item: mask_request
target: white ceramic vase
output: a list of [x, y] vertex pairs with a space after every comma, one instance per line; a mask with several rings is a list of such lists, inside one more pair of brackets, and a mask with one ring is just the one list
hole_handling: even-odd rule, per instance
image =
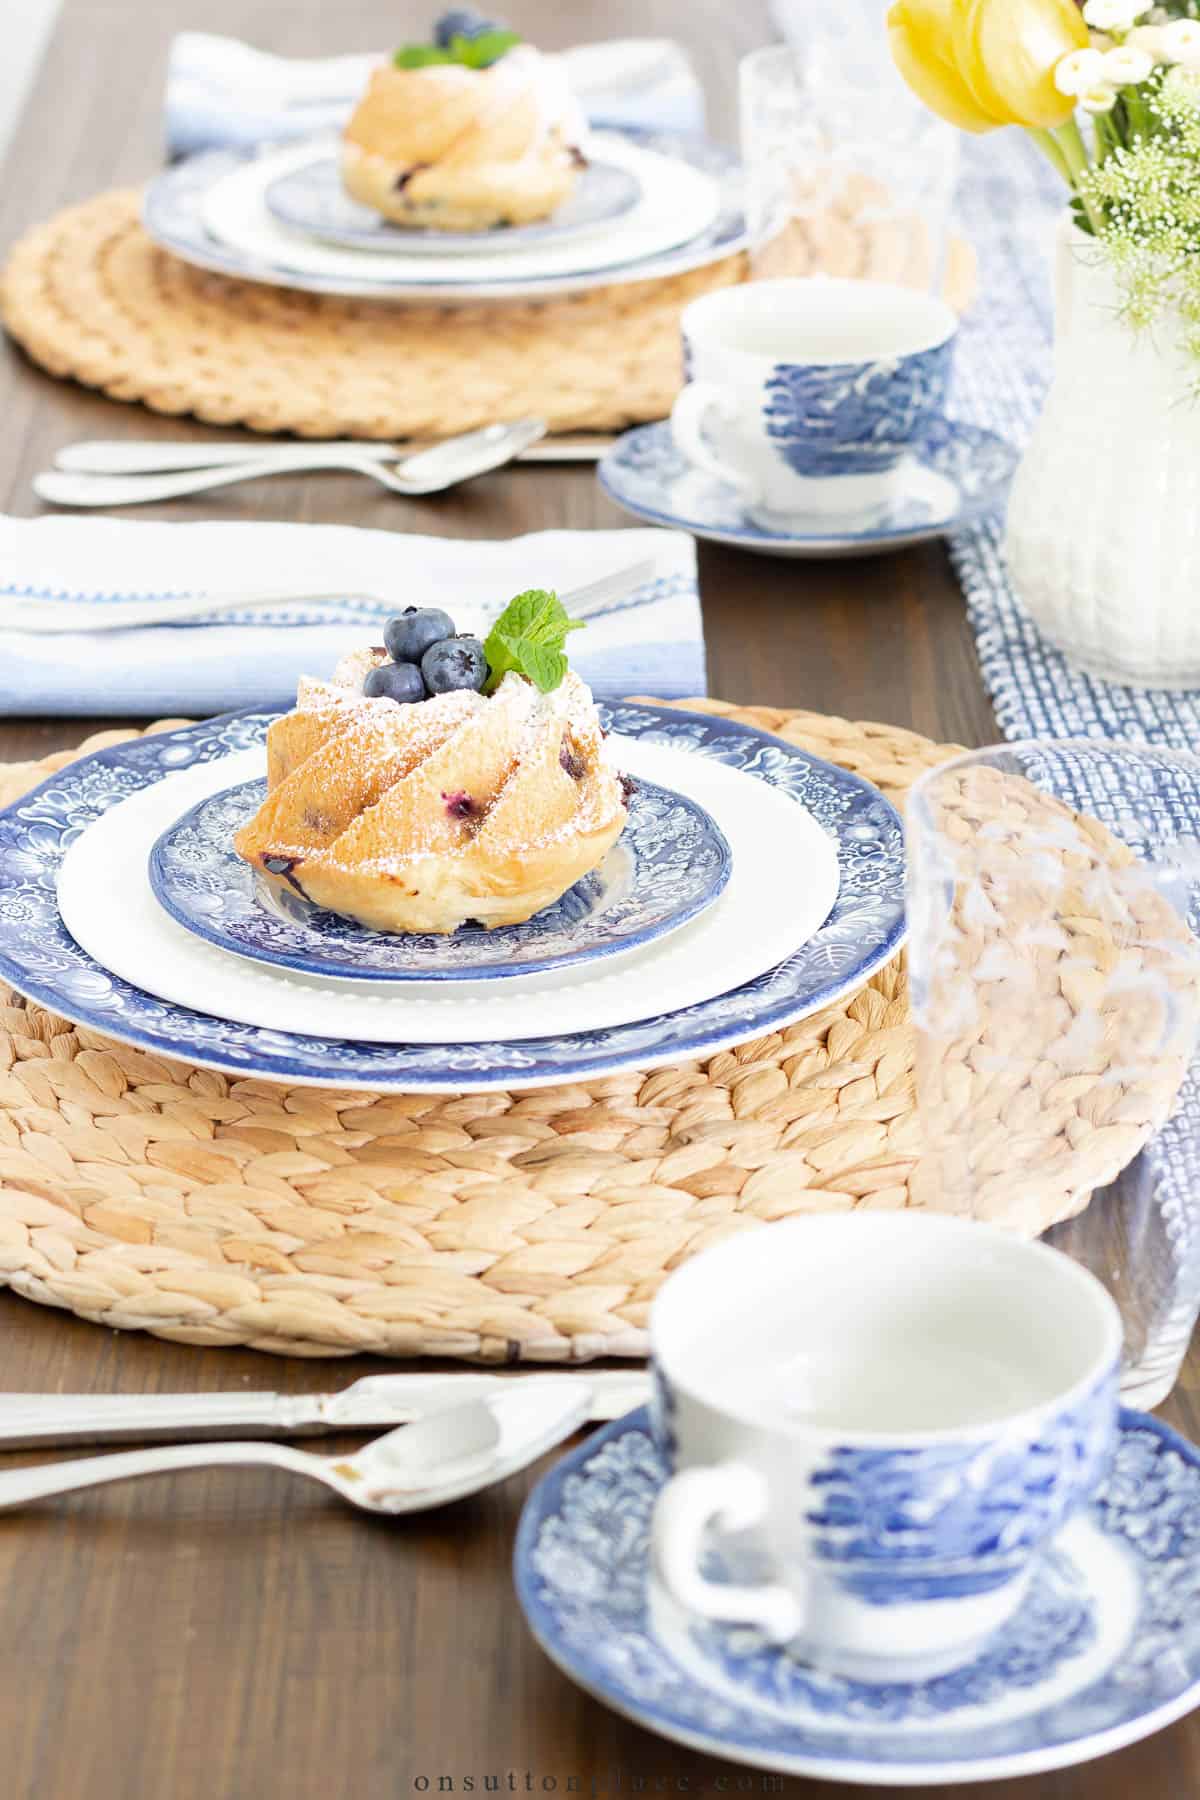
[[1096, 245], [1068, 219], [1061, 225], [1057, 243], [1055, 364], [1052, 386], [1011, 490], [1005, 549], [1014, 590], [1045, 636], [1083, 670], [1106, 679], [1143, 687], [1200, 688], [1200, 611], [1195, 590], [1200, 554], [1200, 402], [1192, 397], [1198, 365], [1181, 347], [1185, 328], [1174, 314], [1138, 336], [1119, 318], [1119, 294]]

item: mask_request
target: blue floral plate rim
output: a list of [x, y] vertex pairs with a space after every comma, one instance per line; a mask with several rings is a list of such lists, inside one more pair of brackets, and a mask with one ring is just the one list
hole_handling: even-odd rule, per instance
[[[692, 921], [717, 900], [728, 882], [732, 866], [731, 847], [714, 819], [698, 801], [653, 782], [639, 780], [631, 800], [629, 822], [613, 854], [624, 852], [632, 869], [632, 888], [604, 910], [575, 914], [596, 878], [586, 877], [553, 906], [522, 925], [444, 938], [374, 932], [301, 901], [296, 910], [312, 917], [288, 920], [254, 899], [255, 874], [234, 852], [223, 807], [248, 817], [266, 791], [263, 777], [205, 797], [184, 811], [158, 838], [150, 853], [148, 872], [154, 897], [175, 922], [204, 941], [249, 960], [313, 976], [393, 982], [485, 981], [573, 968], [648, 945]], [[214, 861], [203, 873], [173, 870], [170, 859], [175, 844], [210, 821], [225, 840], [208, 846]], [[527, 954], [539, 940], [552, 946], [543, 955]], [[222, 909], [213, 917], [204, 901], [215, 900]]]
[[0, 813], [0, 976], [25, 997], [102, 1034], [178, 1060], [228, 1073], [327, 1088], [461, 1093], [535, 1088], [692, 1061], [790, 1024], [860, 986], [901, 948], [905, 935], [903, 827], [894, 807], [870, 782], [764, 731], [711, 714], [639, 702], [615, 702], [599, 708], [610, 729], [703, 754], [767, 782], [805, 807], [836, 839], [839, 869], [838, 897], [823, 926], [782, 964], [725, 995], [632, 1025], [559, 1037], [446, 1045], [377, 1045], [248, 1027], [162, 1001], [103, 969], [68, 934], [58, 912], [56, 872], [75, 837], [111, 806], [180, 769], [260, 746], [278, 709], [250, 709], [99, 750], [64, 767]]
[[[912, 462], [948, 480], [958, 492], [959, 504], [951, 514], [835, 532], [770, 530], [746, 516], [735, 487], [695, 467], [675, 446], [668, 421], [638, 426], [622, 434], [597, 464], [597, 480], [610, 499], [634, 516], [710, 540], [784, 555], [852, 555], [917, 543], [959, 532], [1001, 505], [1020, 456], [1017, 448], [999, 434], [984, 427], [944, 415], [933, 420], [914, 447]], [[700, 504], [672, 494], [672, 484], [692, 482]]]
[[[536, 242], [560, 242], [592, 232], [625, 216], [639, 202], [644, 188], [634, 172], [600, 156], [590, 158], [570, 199], [546, 220], [521, 226], [500, 226], [477, 231], [440, 231], [430, 227], [405, 227], [390, 222], [344, 195], [335, 151], [314, 152], [311, 161], [272, 180], [263, 191], [263, 202], [276, 220], [290, 230], [355, 249], [481, 253]], [[324, 194], [332, 189], [334, 202], [342, 202], [350, 222], [322, 224], [319, 216]], [[365, 223], [352, 222], [356, 213], [362, 213]]]
[[[1131, 1590], [1125, 1604], [1108, 1596], [1109, 1610], [1129, 1610], [1121, 1632], [1077, 1629], [1078, 1617], [1103, 1612], [1106, 1599], [1084, 1559], [1050, 1551], [1045, 1583], [1072, 1581], [1078, 1603], [1074, 1619], [1057, 1621], [1059, 1640], [1028, 1650], [1020, 1637], [1027, 1608], [1036, 1618], [1037, 1577], [1021, 1613], [974, 1664], [929, 1683], [868, 1685], [806, 1669], [737, 1627], [690, 1626], [707, 1678], [696, 1673], [697, 1654], [681, 1657], [664, 1643], [648, 1603], [646, 1523], [664, 1473], [647, 1405], [602, 1428], [556, 1463], [531, 1490], [521, 1515], [513, 1553], [514, 1586], [527, 1624], [546, 1656], [569, 1679], [609, 1708], [669, 1740], [752, 1767], [829, 1780], [912, 1787], [1007, 1778], [1070, 1766], [1140, 1741], [1200, 1705], [1200, 1639], [1187, 1643], [1187, 1620], [1200, 1584], [1200, 1450], [1155, 1416], [1121, 1408], [1114, 1470], [1083, 1515], [1084, 1531]], [[978, 1693], [1011, 1697], [1037, 1680], [1008, 1678], [999, 1642], [1009, 1635], [1035, 1678], [1039, 1653], [1059, 1691], [1048, 1705], [1034, 1695], [1025, 1714], [1000, 1707], [990, 1721]], [[745, 1688], [789, 1662], [791, 1710]], [[1086, 1671], [1077, 1689], [1062, 1681], [1074, 1655]], [[609, 1525], [618, 1576], [601, 1565]], [[726, 1694], [730, 1670], [744, 1691], [732, 1704]], [[925, 1726], [905, 1737], [905, 1709]], [[544, 1573], [557, 1563], [562, 1585], [555, 1589]], [[1081, 1541], [1073, 1523], [1058, 1543]], [[956, 1709], [965, 1713], [961, 1724], [945, 1723]], [[630, 1503], [614, 1516], [613, 1495]], [[941, 1712], [927, 1697], [941, 1688]], [[1172, 1667], [1183, 1672], [1170, 1692]], [[579, 1618], [565, 1624], [573, 1602]], [[831, 1729], [813, 1729], [814, 1716]]]

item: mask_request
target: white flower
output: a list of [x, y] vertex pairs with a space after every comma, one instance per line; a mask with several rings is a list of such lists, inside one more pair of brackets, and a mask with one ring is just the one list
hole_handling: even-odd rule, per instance
[[1126, 44], [1106, 52], [1102, 59], [1101, 81], [1118, 87], [1135, 86], [1145, 81], [1153, 71], [1154, 59], [1142, 49]]
[[1169, 61], [1190, 67], [1200, 64], [1200, 22], [1182, 19], [1177, 19], [1161, 27], [1162, 48], [1165, 58]]
[[1098, 84], [1087, 90], [1078, 97], [1080, 107], [1089, 114], [1094, 116], [1109, 112], [1115, 104], [1118, 97], [1117, 89], [1103, 84]]
[[1163, 82], [1162, 93], [1168, 101], [1200, 109], [1200, 65], [1177, 65], [1169, 70]]
[[1124, 38], [1124, 49], [1134, 48], [1143, 52], [1156, 62], [1169, 60], [1163, 40], [1164, 26], [1157, 24], [1136, 25]]
[[1064, 56], [1057, 64], [1054, 71], [1054, 83], [1059, 92], [1069, 97], [1076, 97], [1105, 79], [1105, 55], [1094, 49], [1087, 48], [1074, 51]]
[[1114, 31], [1123, 32], [1132, 28], [1138, 19], [1151, 9], [1152, 0], [1086, 0], [1083, 10], [1083, 17], [1088, 25], [1100, 31]]

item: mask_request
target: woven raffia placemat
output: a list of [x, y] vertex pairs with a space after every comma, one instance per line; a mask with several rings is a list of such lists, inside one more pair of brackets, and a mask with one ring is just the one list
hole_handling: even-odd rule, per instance
[[[140, 1328], [182, 1342], [314, 1355], [360, 1352], [553, 1361], [644, 1354], [648, 1307], [661, 1280], [675, 1264], [725, 1235], [806, 1211], [912, 1205], [919, 1146], [913, 1092], [914, 1047], [901, 957], [850, 997], [793, 1026], [696, 1064], [519, 1094], [372, 1096], [225, 1077], [118, 1045], [10, 995], [0, 994], [0, 1284], [109, 1326]], [[793, 711], [698, 701], [685, 704], [759, 726], [865, 776], [897, 800], [918, 775], [955, 751], [898, 728]], [[1124, 1141], [1110, 1167], [1096, 1164], [1095, 1083], [1078, 1083], [1047, 1106], [1044, 1151], [1028, 1150], [1043, 1179], [1004, 1192], [1000, 1215], [1016, 1230], [1036, 1233], [1079, 1208], [1081, 1183], [1108, 1179], [1133, 1151]], [[71, 752], [0, 769], [0, 805], [14, 800], [75, 755], [136, 734], [109, 731]]]
[[[530, 413], [546, 419], [552, 430], [616, 430], [667, 415], [681, 381], [678, 314], [691, 298], [745, 278], [745, 259], [739, 255], [691, 273], [535, 302], [493, 302], [461, 306], [407, 305], [323, 296], [241, 281], [192, 267], [155, 245], [139, 224], [140, 194], [118, 189], [66, 210], [29, 232], [13, 249], [0, 282], [0, 315], [9, 332], [35, 361], [51, 372], [166, 414], [191, 414], [206, 423], [315, 437], [402, 438], [446, 435]], [[947, 296], [962, 308], [974, 294], [975, 263], [968, 245], [957, 244], [947, 272]], [[802, 246], [793, 250], [788, 273], [804, 273]], [[839, 240], [837, 272], [854, 272]]]

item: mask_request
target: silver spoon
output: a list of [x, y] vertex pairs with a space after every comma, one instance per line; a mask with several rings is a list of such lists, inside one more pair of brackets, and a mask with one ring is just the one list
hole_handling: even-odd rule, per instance
[[394, 493], [412, 497], [438, 492], [508, 463], [547, 433], [544, 420], [527, 418], [508, 424], [491, 425], [444, 441], [389, 464], [357, 448], [336, 445], [289, 446], [285, 458], [267, 450], [256, 456], [251, 449], [241, 462], [174, 473], [138, 476], [89, 475], [60, 469], [41, 472], [32, 479], [35, 493], [42, 499], [56, 505], [110, 507], [165, 500], [275, 474], [328, 469], [348, 470], [366, 475]]
[[278, 1467], [326, 1485], [347, 1502], [366, 1511], [394, 1515], [430, 1509], [463, 1498], [514, 1474], [563, 1440], [588, 1419], [592, 1392], [583, 1379], [544, 1385], [528, 1380], [517, 1390], [473, 1400], [423, 1416], [417, 1423], [396, 1429], [349, 1456], [327, 1457], [259, 1441], [195, 1444], [118, 1453], [0, 1474], [0, 1508], [18, 1507], [49, 1496], [148, 1475], [223, 1465]]

